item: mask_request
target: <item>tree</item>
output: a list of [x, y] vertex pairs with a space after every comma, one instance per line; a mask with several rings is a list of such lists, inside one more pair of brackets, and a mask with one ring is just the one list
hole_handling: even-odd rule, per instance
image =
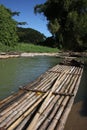
[[34, 9], [35, 13], [43, 13], [46, 17], [48, 21], [48, 28], [49, 30], [52, 34], [58, 43], [59, 47], [61, 44], [64, 48], [73, 49], [78, 49], [84, 46], [86, 46], [87, 48], [87, 37], [86, 39], [87, 33], [87, 0], [47, 0], [44, 4], [36, 5]]
[[18, 27], [17, 30], [17, 32], [19, 39], [20, 42], [24, 42], [36, 44], [45, 40], [47, 38], [43, 35], [45, 34], [43, 34], [38, 31], [31, 28], [26, 28]]
[[11, 12], [12, 11], [6, 8], [2, 5], [0, 5], [0, 43], [5, 44], [3, 45], [13, 46], [17, 43], [18, 37], [16, 33], [17, 29], [17, 22], [11, 17], [16, 13], [17, 15], [16, 11], [15, 13]]

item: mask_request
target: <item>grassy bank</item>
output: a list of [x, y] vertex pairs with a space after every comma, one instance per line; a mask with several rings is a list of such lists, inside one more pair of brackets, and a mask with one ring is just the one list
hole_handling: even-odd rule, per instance
[[40, 53], [38, 52], [43, 53], [45, 52], [50, 53], [55, 53], [59, 51], [57, 48], [44, 47], [42, 46], [30, 44], [24, 43], [20, 43], [15, 46], [13, 47], [10, 47], [0, 44], [0, 52], [37, 52]]

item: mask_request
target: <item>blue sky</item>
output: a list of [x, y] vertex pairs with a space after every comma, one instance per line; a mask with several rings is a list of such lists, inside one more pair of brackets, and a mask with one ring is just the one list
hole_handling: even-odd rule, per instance
[[45, 0], [0, 0], [0, 4], [2, 4], [6, 7], [12, 10], [12, 11], [16, 11], [21, 13], [20, 14], [19, 16], [15, 16], [14, 19], [15, 19], [19, 22], [27, 22], [27, 25], [23, 26], [24, 27], [32, 28], [39, 31], [44, 34], [44, 35], [48, 37], [51, 36], [50, 32], [48, 30], [46, 24], [47, 26], [47, 22], [46, 19], [43, 15], [39, 14], [35, 15], [34, 12], [34, 6], [38, 4], [41, 4], [47, 1]]

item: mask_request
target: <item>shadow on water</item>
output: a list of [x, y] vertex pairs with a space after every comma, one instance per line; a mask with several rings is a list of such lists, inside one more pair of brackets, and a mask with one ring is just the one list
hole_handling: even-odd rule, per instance
[[77, 95], [75, 99], [75, 102], [74, 103], [82, 102], [82, 106], [79, 112], [81, 116], [82, 116], [86, 117], [87, 115], [87, 62], [86, 60], [84, 67], [84, 69], [81, 81]]

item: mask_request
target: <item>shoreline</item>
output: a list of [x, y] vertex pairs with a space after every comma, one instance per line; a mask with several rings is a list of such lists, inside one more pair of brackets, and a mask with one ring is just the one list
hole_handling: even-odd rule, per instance
[[0, 59], [14, 58], [21, 57], [28, 57], [41, 56], [58, 56], [60, 54], [58, 53], [29, 53], [23, 52], [25, 53], [12, 53], [14, 54], [8, 53], [1, 53], [0, 55]]
[[25, 52], [11, 52], [5, 53], [7, 52], [1, 52], [0, 55], [0, 59], [14, 58], [21, 57], [28, 57], [41, 56], [55, 56], [60, 58], [64, 58], [68, 59], [66, 58], [72, 59], [78, 57], [76, 56], [81, 57], [87, 57], [87, 52], [83, 52], [81, 53], [77, 52], [73, 52], [73, 55], [70, 54], [70, 52], [64, 52], [50, 53], [45, 52], [47, 53], [40, 53], [36, 52], [38, 53], [35, 53], [31, 52], [33, 53], [29, 52], [31, 53]]

